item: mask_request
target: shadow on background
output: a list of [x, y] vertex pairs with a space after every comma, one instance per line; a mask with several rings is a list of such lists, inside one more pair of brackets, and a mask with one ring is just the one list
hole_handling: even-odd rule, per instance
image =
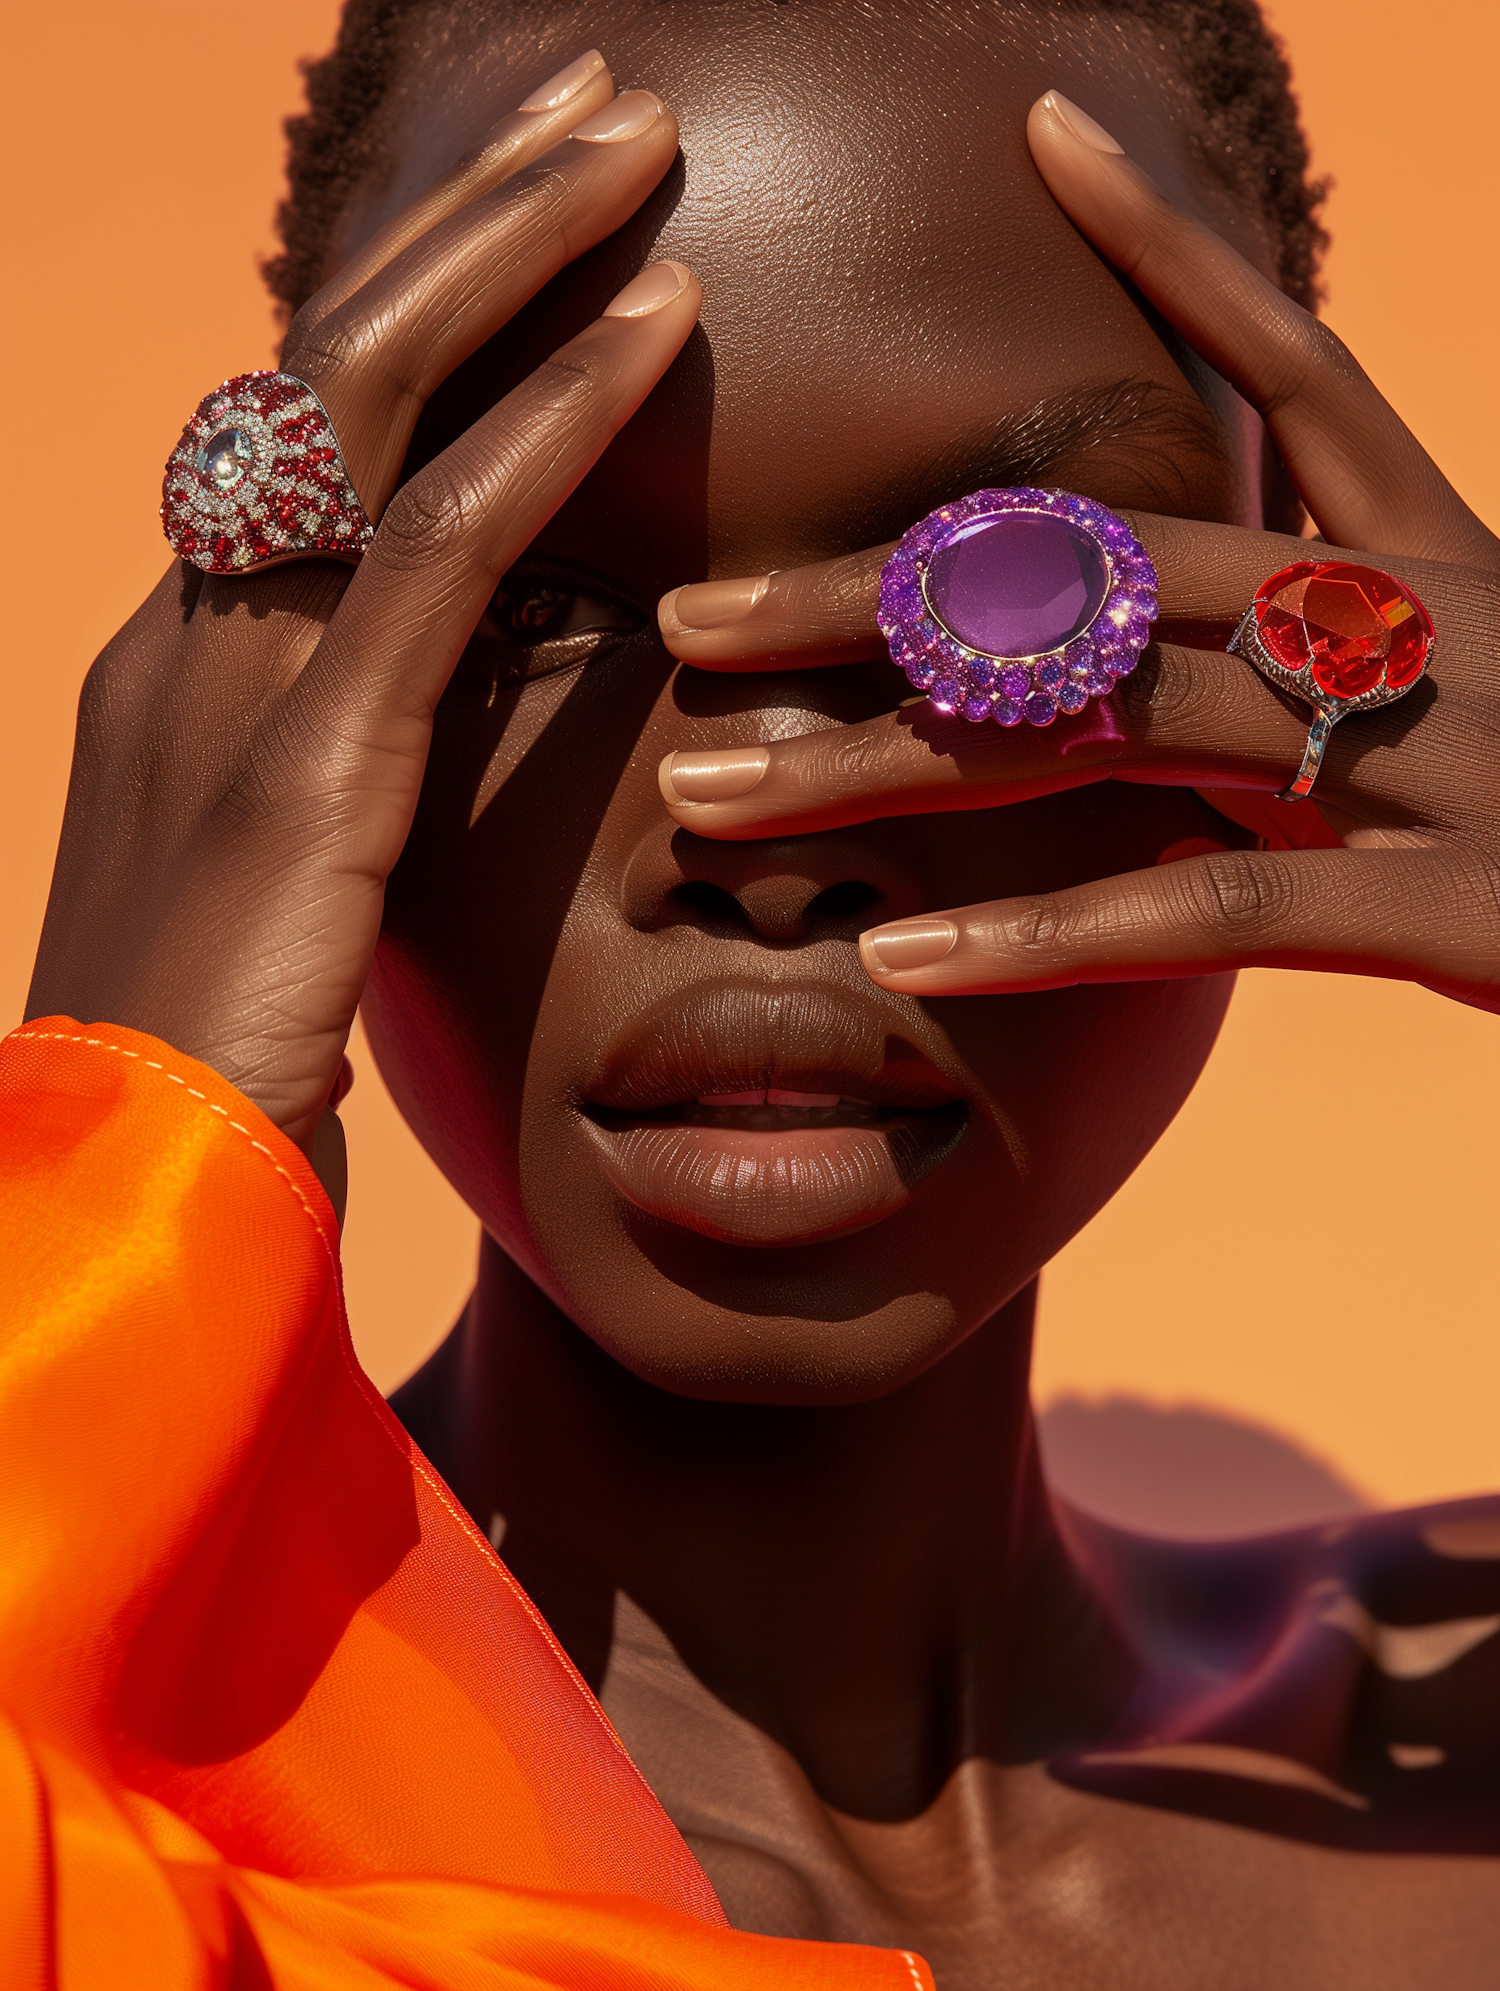
[[1331, 1466], [1274, 1429], [1194, 1405], [1161, 1406], [1129, 1395], [1112, 1395], [1093, 1401], [1071, 1394], [1055, 1398], [1037, 1417], [1040, 1446], [1047, 1481], [1066, 1501], [1119, 1527], [1133, 1531], [1182, 1539], [1209, 1540], [1272, 1532], [1367, 1512], [1372, 1504]]

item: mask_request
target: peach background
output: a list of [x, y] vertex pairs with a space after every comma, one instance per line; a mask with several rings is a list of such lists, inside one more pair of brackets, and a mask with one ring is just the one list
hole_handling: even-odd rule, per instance
[[[1047, 1273], [1039, 1364], [1041, 1398], [1131, 1396], [1163, 1409], [1194, 1405], [1273, 1427], [1377, 1501], [1409, 1501], [1500, 1485], [1499, 1025], [1409, 986], [1263, 972], [1244, 978], [1219, 1053], [1179, 1121], [1131, 1183]], [[9, 472], [4, 482], [4, 920], [0, 940], [0, 1022], [19, 1018], [65, 788], [73, 703], [87, 663], [164, 567], [156, 515], [161, 464], [196, 396], [225, 374], [269, 361], [271, 327], [253, 256], [267, 248], [282, 159], [279, 120], [299, 95], [294, 60], [332, 38], [333, 0], [260, 0], [252, 11], [177, 0], [135, 7], [88, 0], [13, 14], [6, 125], [10, 300], [4, 319]], [[1492, 339], [1500, 292], [1489, 229], [1497, 193], [1491, 102], [1500, 41], [1492, 0], [1276, 0], [1273, 22], [1288, 40], [1320, 169], [1335, 171], [1329, 317], [1478, 510], [1500, 524]], [[389, 1387], [440, 1337], [463, 1299], [476, 1227], [402, 1127], [358, 1044], [359, 1083], [346, 1110], [354, 1158], [346, 1268], [356, 1336], [373, 1375]]]

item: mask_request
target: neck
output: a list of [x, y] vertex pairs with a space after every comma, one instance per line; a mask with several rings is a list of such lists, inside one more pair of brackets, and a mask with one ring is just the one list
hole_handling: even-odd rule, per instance
[[677, 1397], [636, 1379], [575, 1328], [496, 1246], [486, 1242], [478, 1290], [437, 1366], [436, 1439], [459, 1490], [593, 1686], [604, 1678], [616, 1632], [616, 1596], [628, 1597], [709, 1691], [788, 1747], [831, 1801], [867, 1816], [920, 1809], [967, 1756], [1019, 1761], [1097, 1735], [1121, 1692], [1121, 1663], [1083, 1578], [1066, 1555], [1039, 1472], [1027, 1383], [1035, 1286], [1009, 1304], [929, 1372], [872, 1403], [824, 1408], [724, 1404]]

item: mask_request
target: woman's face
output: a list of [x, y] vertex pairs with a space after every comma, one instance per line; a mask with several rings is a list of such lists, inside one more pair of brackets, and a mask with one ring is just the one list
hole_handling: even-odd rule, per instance
[[895, 537], [932, 506], [981, 485], [1033, 482], [1076, 489], [1114, 506], [1259, 524], [1259, 428], [1219, 383], [1197, 378], [1050, 201], [1024, 148], [1025, 109], [1052, 84], [1099, 118], [1172, 194], [1264, 261], [1264, 243], [1194, 159], [1186, 91], [1130, 26], [991, 19], [982, 44], [913, 4], [823, 10], [674, 0], [561, 23], [517, 58], [499, 41], [451, 40], [412, 59], [396, 96], [391, 172], [349, 214], [347, 247], [377, 226], [575, 48], [599, 41], [619, 83], [654, 87], [681, 119], [683, 161], [636, 223], [566, 274], [437, 396], [417, 440], [428, 457], [582, 324], [644, 259], [667, 254], [692, 264], [706, 292], [702, 325], [671, 375], [507, 580], [440, 710], [421, 812], [395, 877], [366, 1012], [385, 1076], [416, 1132], [492, 1234], [573, 1320], [637, 1375], [685, 1395], [769, 1402], [847, 1402], [887, 1392], [937, 1359], [1022, 1287], [1127, 1177], [1182, 1103], [1212, 1043], [1230, 990], [1226, 980], [1160, 981], [920, 1003], [872, 987], [854, 945], [860, 929], [902, 915], [1146, 868], [1192, 841], [1236, 835], [1189, 792], [1106, 783], [993, 812], [899, 820], [778, 842], [716, 843], [677, 829], [662, 810], [655, 770], [668, 751], [755, 741], [872, 716], [910, 691], [887, 660], [786, 675], [714, 675], [674, 664], [655, 633], [656, 598], [679, 583], [806, 563]]

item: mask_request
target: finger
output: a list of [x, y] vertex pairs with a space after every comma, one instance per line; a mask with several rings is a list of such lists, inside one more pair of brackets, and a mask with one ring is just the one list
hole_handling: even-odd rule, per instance
[[559, 270], [621, 226], [669, 168], [677, 149], [677, 122], [649, 91], [631, 91], [617, 98], [550, 153], [428, 230], [344, 303], [310, 326], [292, 321], [281, 364], [315, 389], [333, 421], [353, 481], [368, 512], [378, 518], [396, 482], [416, 420], [426, 399], [445, 377], [522, 308]]
[[[886, 644], [876, 624], [880, 577], [892, 548], [887, 545], [798, 569], [682, 586], [661, 599], [657, 616], [666, 646], [682, 661], [713, 672], [746, 672], [811, 668], [886, 655]], [[1158, 515], [1122, 513], [1158, 570], [1156, 636], [1200, 648], [1225, 644], [1265, 579], [1308, 554], [1308, 542], [1288, 536]], [[1414, 591], [1434, 620], [1445, 673], [1467, 679], [1462, 660], [1488, 651], [1488, 640], [1475, 644], [1482, 578], [1423, 560], [1392, 557], [1388, 569]], [[1319, 547], [1320, 556], [1359, 562], [1366, 556], [1329, 545]]]
[[672, 362], [696, 321], [702, 294], [690, 270], [671, 262], [652, 265], [621, 292], [600, 316], [401, 489], [388, 511], [326, 634], [286, 699], [281, 736], [296, 743], [288, 759], [293, 789], [315, 798], [327, 793], [334, 771], [345, 789], [352, 778], [368, 799], [383, 791], [395, 810], [371, 813], [366, 832], [368, 863], [381, 874], [399, 851], [426, 751], [433, 709], [499, 579], [587, 472]]
[[658, 771], [662, 798], [676, 821], [700, 835], [733, 839], [799, 834], [893, 816], [995, 807], [1111, 778], [1167, 784], [1281, 789], [1300, 759], [1307, 728], [1251, 671], [1223, 656], [1153, 645], [1132, 676], [1120, 681], [1111, 699], [1044, 729], [972, 724], [918, 699], [871, 720], [754, 745], [668, 754]]
[[[874, 719], [765, 742], [669, 754], [658, 770], [662, 798], [678, 823], [703, 836], [733, 839], [791, 835], [906, 814], [991, 808], [1111, 778], [1136, 783], [1280, 794], [1300, 764], [1309, 729], [1306, 712], [1237, 657], [1154, 642], [1110, 696], [1044, 728], [971, 723], [918, 697]], [[1320, 775], [1320, 795], [1338, 829], [1421, 827], [1426, 834], [1473, 832], [1466, 796], [1486, 793], [1482, 713], [1460, 687], [1436, 700], [1422, 717], [1420, 749], [1400, 706], [1360, 714], [1357, 725], [1334, 728]], [[1250, 818], [1228, 805], [1223, 812], [1264, 834], [1268, 810], [1277, 821], [1276, 841], [1297, 845], [1332, 841], [1280, 802], [1267, 802]]]
[[1306, 505], [1327, 539], [1373, 552], [1484, 564], [1494, 559], [1495, 539], [1460, 498], [1336, 336], [1285, 295], [1210, 228], [1178, 211], [1101, 127], [1053, 90], [1032, 106], [1027, 129], [1033, 158], [1048, 188], [1075, 224], [1207, 362], [1261, 413]]
[[712, 581], [679, 587], [660, 599], [657, 621], [665, 644], [674, 656], [703, 669], [731, 672], [813, 668], [885, 654], [887, 647], [875, 623], [880, 575], [894, 547], [892, 543], [830, 561], [764, 575]]
[[297, 313], [308, 329], [323, 319], [430, 229], [550, 150], [584, 120], [610, 102], [615, 90], [602, 53], [590, 49], [542, 84], [486, 135], [482, 142], [376, 234]]
[[[859, 942], [866, 970], [881, 987], [923, 996], [1045, 989], [1079, 984], [1201, 975], [1255, 966], [1316, 969], [1414, 979], [1480, 1007], [1495, 1007], [1500, 924], [1493, 900], [1449, 853], [1430, 851], [1321, 851], [1282, 853], [1228, 850], [1041, 896], [995, 902], [870, 929]], [[1475, 920], [1475, 906], [1489, 902], [1490, 916]]]

